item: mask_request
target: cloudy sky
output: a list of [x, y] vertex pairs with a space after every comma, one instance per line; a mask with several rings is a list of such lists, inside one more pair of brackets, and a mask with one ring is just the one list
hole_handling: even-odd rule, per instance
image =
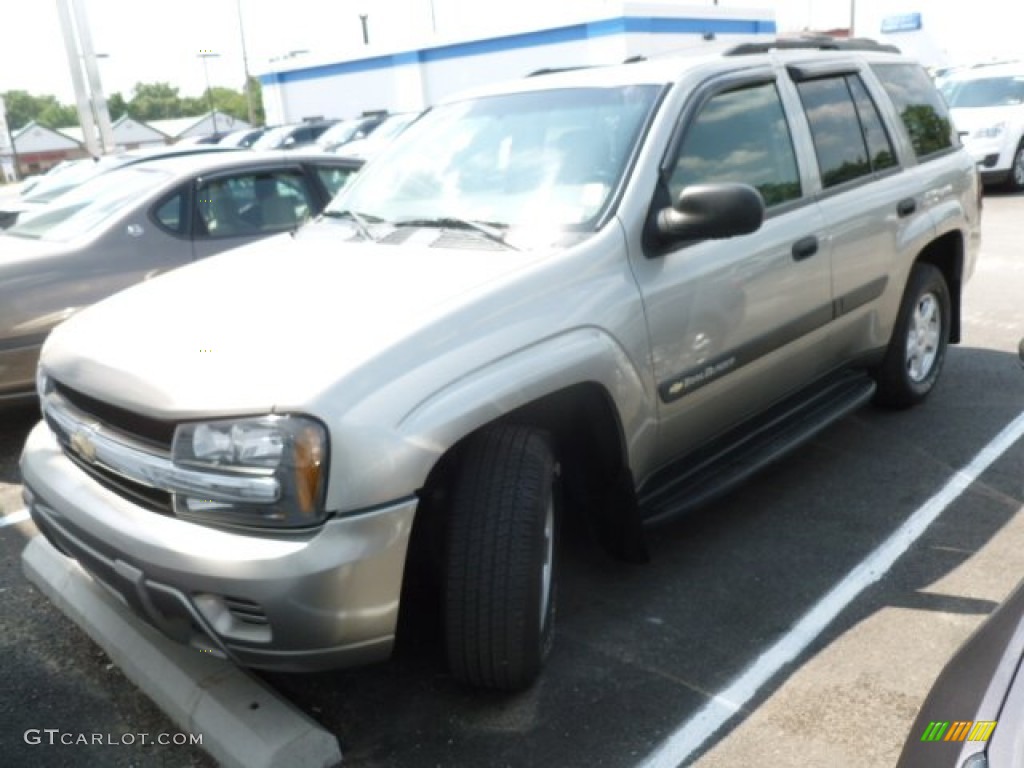
[[[267, 59], [294, 51], [310, 51], [310, 55], [344, 59], [378, 51], [415, 47], [470, 34], [494, 34], [505, 28], [531, 23], [540, 26], [559, 12], [586, 11], [600, 12], [622, 7], [616, 0], [517, 0], [509, 5], [473, 0], [178, 0], [162, 3], [151, 0], [81, 0], [88, 11], [95, 50], [108, 56], [99, 62], [105, 92], [121, 91], [127, 98], [135, 82], [166, 81], [181, 88], [182, 95], [199, 95], [205, 86], [200, 50], [214, 50], [220, 57], [208, 60], [210, 83], [239, 89], [244, 82], [239, 29], [239, 9], [243, 20], [251, 70], [259, 71]], [[74, 101], [55, 0], [0, 0], [5, 32], [0, 50], [0, 91], [16, 89], [53, 94], [66, 103]], [[973, 40], [962, 17], [982, 15], [980, 6], [999, 0], [974, 0], [970, 5], [946, 0], [856, 0], [858, 22], [877, 30], [878, 15], [925, 8], [929, 28], [940, 35], [939, 48], [968, 48]], [[720, 0], [721, 7], [773, 9], [780, 30], [848, 26], [852, 3], [847, 0]], [[360, 18], [365, 13], [372, 46], [363, 46]], [[678, 0], [681, 7], [712, 6], [713, 0]]]

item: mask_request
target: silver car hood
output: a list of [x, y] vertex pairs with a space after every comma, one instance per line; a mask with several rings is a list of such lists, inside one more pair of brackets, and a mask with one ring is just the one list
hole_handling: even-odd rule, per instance
[[298, 243], [286, 235], [222, 254], [128, 289], [74, 316], [51, 333], [41, 357], [46, 370], [63, 383], [107, 402], [158, 418], [186, 418], [217, 414], [259, 413], [313, 402], [318, 395], [393, 346], [483, 293], [487, 283], [538, 260], [543, 254], [503, 250], [473, 250], [338, 242], [335, 238], [304, 238]]

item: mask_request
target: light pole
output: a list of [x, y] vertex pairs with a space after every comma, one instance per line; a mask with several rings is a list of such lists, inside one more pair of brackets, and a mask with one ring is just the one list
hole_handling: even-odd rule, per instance
[[248, 68], [247, 50], [242, 15], [241, 0], [237, 0], [237, 15], [238, 17], [245, 82], [244, 89], [246, 98], [249, 124], [254, 127], [256, 123], [255, 116], [255, 111], [251, 86], [251, 77]]
[[198, 53], [198, 57], [202, 59], [207, 92], [208, 103], [212, 118], [214, 135], [218, 134], [218, 130], [216, 112], [209, 79], [207, 60], [210, 58], [218, 58], [219, 54], [209, 50], [202, 50]]

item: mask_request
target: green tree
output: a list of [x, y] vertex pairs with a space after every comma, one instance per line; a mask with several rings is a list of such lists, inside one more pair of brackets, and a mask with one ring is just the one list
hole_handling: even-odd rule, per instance
[[129, 112], [129, 108], [128, 103], [120, 92], [114, 92], [107, 99], [108, 112], [112, 121], [116, 121]]
[[9, 127], [14, 132], [33, 120], [51, 128], [57, 128], [77, 123], [77, 112], [75, 107], [61, 104], [55, 96], [49, 94], [37, 96], [21, 90], [15, 90], [4, 93], [4, 97]]
[[35, 119], [42, 125], [55, 129], [75, 125], [79, 122], [77, 107], [60, 104], [53, 96], [44, 96], [40, 101], [41, 110]]
[[[248, 122], [249, 118], [248, 106], [244, 89], [237, 91], [229, 88], [219, 87], [211, 88], [215, 108], [238, 119]], [[260, 84], [254, 77], [250, 79], [253, 92], [253, 101], [256, 125], [263, 124], [264, 120]], [[208, 111], [208, 101], [204, 101], [204, 111]]]
[[148, 120], [174, 118], [183, 116], [182, 109], [182, 99], [179, 93], [179, 89], [165, 82], [145, 83], [140, 82], [134, 86], [131, 99], [128, 103], [128, 111], [135, 118], [144, 121]]
[[24, 90], [13, 90], [3, 93], [9, 127], [12, 132], [17, 130], [36, 118], [40, 110], [36, 98]]

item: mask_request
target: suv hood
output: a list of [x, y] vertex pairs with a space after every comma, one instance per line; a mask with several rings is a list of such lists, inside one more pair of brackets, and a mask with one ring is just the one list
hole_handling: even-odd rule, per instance
[[480, 294], [487, 283], [539, 260], [543, 254], [512, 251], [485, 251], [339, 242], [334, 238], [302, 238], [302, 243], [286, 235], [228, 252], [128, 289], [76, 315], [51, 333], [41, 357], [46, 370], [60, 381], [104, 401], [161, 419], [268, 412], [276, 407], [299, 408], [374, 357]]

